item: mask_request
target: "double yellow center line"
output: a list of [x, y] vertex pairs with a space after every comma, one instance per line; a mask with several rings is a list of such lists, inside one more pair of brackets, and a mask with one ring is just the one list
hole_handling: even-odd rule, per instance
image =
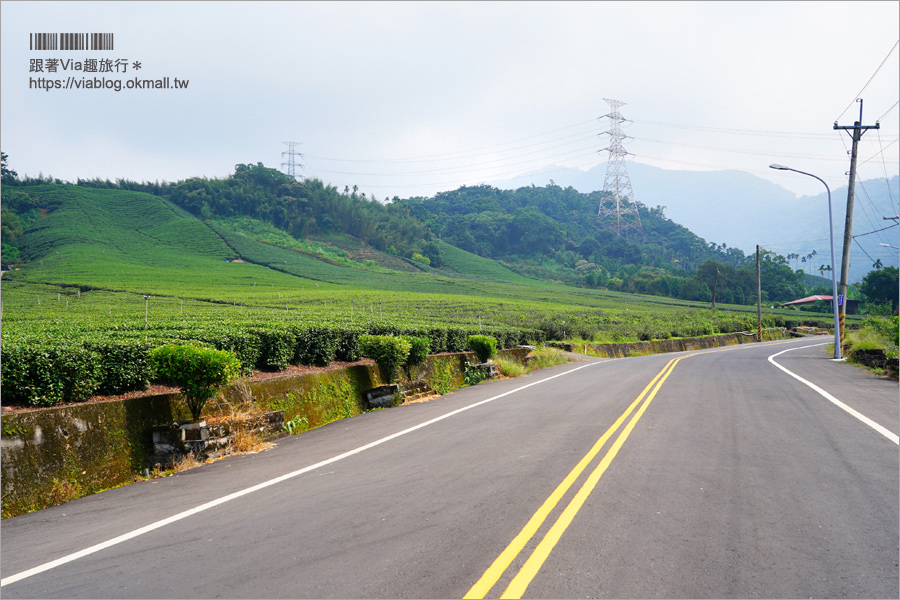
[[669, 361], [665, 366], [644, 389], [638, 397], [592, 447], [541, 506], [519, 533], [467, 593], [463, 598], [485, 598], [510, 565], [532, 539], [559, 502], [615, 433], [636, 408], [640, 406], [602, 459], [560, 515], [502, 594], [500, 598], [521, 598], [525, 591], [608, 467], [648, 406], [679, 361], [697, 354], [689, 354]]

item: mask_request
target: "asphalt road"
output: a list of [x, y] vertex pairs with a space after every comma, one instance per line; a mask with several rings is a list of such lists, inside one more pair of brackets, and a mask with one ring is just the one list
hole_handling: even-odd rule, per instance
[[274, 449], [254, 455], [236, 456], [171, 477], [128, 486], [3, 522], [0, 528], [0, 566], [3, 598], [231, 598], [570, 597], [663, 598], [900, 597], [898, 585], [898, 458], [898, 385], [827, 359], [824, 337], [647, 357], [584, 362], [536, 372], [524, 378], [484, 383], [423, 403], [369, 413], [280, 441]]

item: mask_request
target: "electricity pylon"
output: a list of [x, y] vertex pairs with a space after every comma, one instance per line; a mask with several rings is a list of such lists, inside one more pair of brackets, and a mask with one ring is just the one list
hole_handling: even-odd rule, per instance
[[629, 152], [624, 149], [622, 141], [629, 137], [622, 132], [621, 123], [627, 120], [619, 113], [618, 108], [626, 103], [610, 99], [603, 99], [612, 107], [612, 112], [599, 118], [609, 118], [611, 122], [611, 129], [598, 135], [610, 135], [610, 146], [597, 152], [609, 151], [610, 155], [603, 187], [603, 198], [599, 207], [597, 221], [599, 227], [615, 231], [618, 235], [628, 237], [633, 233], [642, 238], [644, 234], [637, 205], [634, 201], [632, 187], [624, 161]]
[[303, 164], [296, 164], [294, 157], [297, 156], [303, 157], [302, 153], [295, 151], [295, 147], [301, 144], [295, 142], [281, 142], [288, 145], [289, 150], [281, 152], [283, 160], [287, 155], [287, 161], [281, 163], [281, 167], [287, 167], [286, 174], [295, 179], [297, 178], [296, 169], [298, 166], [302, 169]]

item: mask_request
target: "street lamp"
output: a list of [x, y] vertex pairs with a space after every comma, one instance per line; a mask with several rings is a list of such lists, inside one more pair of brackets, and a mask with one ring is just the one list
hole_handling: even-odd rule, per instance
[[820, 181], [826, 188], [828, 195], [828, 202], [829, 224], [831, 251], [831, 267], [833, 287], [833, 296], [832, 300], [834, 320], [834, 332], [835, 342], [834, 357], [837, 361], [842, 359], [841, 339], [840, 334], [838, 300], [835, 264], [834, 242], [831, 198], [830, 189], [825, 181], [818, 177], [809, 173], [801, 171], [779, 164], [771, 164], [770, 168], [778, 170], [792, 171], [812, 177]]

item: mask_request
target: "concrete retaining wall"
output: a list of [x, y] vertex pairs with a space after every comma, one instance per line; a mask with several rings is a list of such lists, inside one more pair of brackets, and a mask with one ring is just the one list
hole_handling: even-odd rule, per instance
[[[730, 345], [756, 342], [756, 334], [733, 333], [693, 338], [684, 338], [639, 342], [587, 345], [586, 349], [592, 354], [604, 357], [626, 357], [673, 352], [690, 351]], [[763, 331], [763, 340], [767, 341], [790, 338], [783, 329], [768, 329]], [[584, 351], [584, 349], [576, 347], [574, 351]]]
[[[4, 518], [132, 482], [134, 475], [154, 466], [150, 457], [153, 450], [152, 432], [154, 428], [190, 419], [190, 414], [179, 394], [165, 394], [117, 401], [48, 408], [3, 416], [0, 443], [0, 481], [2, 485], [2, 514]], [[299, 432], [365, 411], [364, 392], [383, 383], [376, 365], [355, 365], [346, 369], [232, 385], [224, 390], [220, 401], [207, 404], [204, 415], [225, 414], [251, 402], [255, 411], [282, 411], [285, 422], [294, 421]], [[429, 356], [425, 366], [411, 369], [410, 379], [426, 383], [424, 389], [443, 394], [462, 386], [465, 364], [477, 362], [473, 353], [454, 353]], [[521, 359], [529, 352], [524, 349], [500, 350], [499, 355]]]

